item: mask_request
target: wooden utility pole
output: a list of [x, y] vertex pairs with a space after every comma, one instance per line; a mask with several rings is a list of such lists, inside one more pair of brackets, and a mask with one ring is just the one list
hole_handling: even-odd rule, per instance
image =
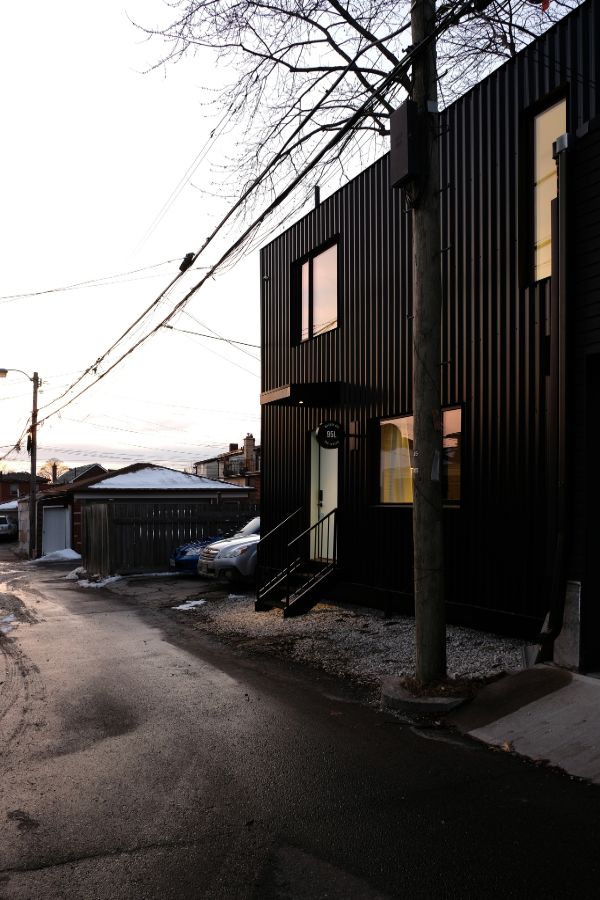
[[31, 466], [30, 471], [29, 518], [29, 558], [34, 559], [36, 555], [37, 520], [36, 511], [36, 501], [37, 479], [36, 469], [37, 463], [37, 427], [38, 405], [38, 394], [39, 380], [38, 373], [34, 372], [32, 380], [33, 384], [33, 394], [31, 428], [29, 445]]
[[[446, 677], [446, 637], [443, 550], [441, 476], [442, 462], [441, 365], [441, 318], [442, 304], [440, 242], [439, 121], [437, 109], [436, 39], [432, 38], [416, 53], [412, 68], [413, 82], [412, 99], [417, 104], [418, 142], [421, 170], [411, 185], [413, 248], [413, 361], [414, 487], [413, 517], [415, 614], [416, 622], [416, 677], [423, 684], [430, 684]], [[416, 49], [434, 32], [436, 11], [434, 0], [413, 0], [411, 12], [412, 42]]]

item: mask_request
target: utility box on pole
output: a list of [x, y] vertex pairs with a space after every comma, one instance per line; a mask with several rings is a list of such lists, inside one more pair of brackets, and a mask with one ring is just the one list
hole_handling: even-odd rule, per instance
[[420, 164], [421, 156], [419, 150], [418, 105], [412, 100], [407, 100], [390, 115], [390, 184], [392, 188], [398, 188], [413, 180], [422, 173]]

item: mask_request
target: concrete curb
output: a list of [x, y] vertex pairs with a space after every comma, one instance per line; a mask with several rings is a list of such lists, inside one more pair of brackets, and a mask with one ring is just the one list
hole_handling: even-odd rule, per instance
[[453, 696], [417, 696], [410, 692], [404, 685], [401, 678], [396, 676], [387, 676], [382, 679], [381, 696], [381, 708], [421, 715], [438, 715], [448, 713], [464, 703], [466, 698]]

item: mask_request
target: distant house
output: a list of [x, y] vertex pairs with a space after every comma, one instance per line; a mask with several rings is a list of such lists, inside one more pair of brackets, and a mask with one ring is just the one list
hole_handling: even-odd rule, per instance
[[[30, 485], [30, 473], [26, 472], [5, 472], [0, 474], [0, 503], [19, 499], [17, 498], [29, 495]], [[38, 475], [36, 480], [39, 487], [47, 483], [47, 479]]]
[[6, 516], [13, 520], [17, 521], [18, 513], [18, 502], [15, 500], [11, 501], [0, 503], [0, 515]]
[[242, 448], [236, 443], [229, 444], [229, 450], [216, 456], [204, 459], [194, 463], [194, 469], [196, 474], [203, 477], [214, 478], [236, 484], [250, 486], [255, 490], [254, 499], [259, 503], [260, 497], [261, 447], [257, 446], [253, 435], [249, 433], [245, 437]]
[[57, 466], [53, 465], [53, 475], [52, 484], [57, 485], [71, 484], [76, 482], [80, 482], [89, 478], [99, 476], [107, 473], [107, 469], [101, 465], [95, 463], [70, 469], [58, 476], [55, 475]]

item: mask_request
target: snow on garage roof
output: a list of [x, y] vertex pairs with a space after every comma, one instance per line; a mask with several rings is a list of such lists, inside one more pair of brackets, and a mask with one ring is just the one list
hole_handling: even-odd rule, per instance
[[139, 489], [152, 490], [179, 489], [188, 490], [219, 490], [240, 489], [235, 485], [150, 464], [130, 471], [121, 471], [103, 478], [87, 486], [85, 490]]

